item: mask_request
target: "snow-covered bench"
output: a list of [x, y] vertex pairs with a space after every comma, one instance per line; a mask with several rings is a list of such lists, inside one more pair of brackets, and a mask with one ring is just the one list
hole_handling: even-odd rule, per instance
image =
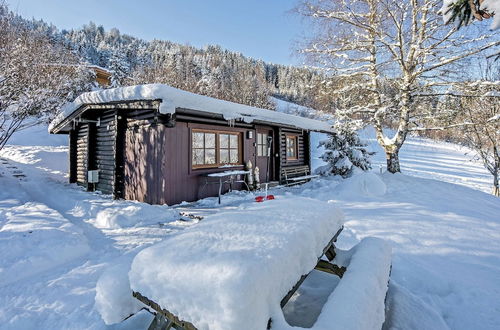
[[303, 165], [304, 166], [285, 167], [281, 169], [281, 175], [282, 179], [286, 185], [292, 185], [304, 183], [314, 178], [320, 177], [318, 175], [314, 175], [310, 174], [309, 166]]
[[[134, 259], [129, 275], [130, 285], [135, 297], [156, 311], [157, 315], [151, 326], [166, 330], [171, 326], [183, 329], [291, 329], [284, 319], [282, 308], [314, 267], [347, 279], [345, 286], [339, 284], [340, 294], [331, 305], [344, 304], [353, 305], [351, 296], [369, 299], [370, 303], [361, 304], [361, 310], [369, 315], [376, 315], [380, 320], [380, 308], [370, 314], [372, 307], [384, 299], [388, 276], [387, 258], [383, 257], [383, 267], [375, 265], [377, 258], [374, 254], [383, 252], [384, 248], [377, 248], [376, 242], [361, 250], [343, 254], [344, 262], [352, 260], [350, 265], [337, 266], [330, 263], [336, 256], [334, 243], [343, 227], [343, 214], [331, 203], [299, 197], [278, 200], [263, 204], [253, 204], [240, 209], [207, 217], [201, 223], [140, 252]], [[371, 296], [373, 289], [363, 287], [377, 282], [379, 295]], [[364, 275], [358, 273], [367, 269], [361, 264], [368, 260], [370, 270]], [[355, 283], [358, 293], [343, 293]], [[326, 322], [321, 313], [318, 322]], [[328, 261], [321, 259], [324, 254]], [[373, 255], [369, 250], [374, 249]]]

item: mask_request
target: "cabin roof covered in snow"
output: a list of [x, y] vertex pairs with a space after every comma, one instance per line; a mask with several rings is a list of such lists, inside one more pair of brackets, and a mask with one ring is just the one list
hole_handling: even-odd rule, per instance
[[245, 105], [204, 96], [185, 91], [162, 84], [148, 84], [95, 91], [82, 94], [72, 102], [63, 106], [60, 113], [52, 122], [49, 127], [49, 132], [55, 133], [61, 130], [60, 125], [70, 116], [86, 105], [104, 104], [113, 102], [151, 100], [160, 100], [159, 112], [163, 114], [174, 114], [179, 109], [187, 109], [205, 113], [220, 115], [227, 121], [239, 121], [247, 123], [265, 123], [283, 125], [312, 131], [333, 132], [331, 125], [325, 122]]

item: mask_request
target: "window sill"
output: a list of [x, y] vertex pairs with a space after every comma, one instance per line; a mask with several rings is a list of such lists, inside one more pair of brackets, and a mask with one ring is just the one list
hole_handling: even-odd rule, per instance
[[217, 166], [219, 165], [213, 166], [207, 166], [193, 167], [192, 169], [193, 171], [208, 170], [220, 170], [225, 169], [240, 168], [245, 166], [242, 164], [230, 164], [232, 165], [227, 165]]

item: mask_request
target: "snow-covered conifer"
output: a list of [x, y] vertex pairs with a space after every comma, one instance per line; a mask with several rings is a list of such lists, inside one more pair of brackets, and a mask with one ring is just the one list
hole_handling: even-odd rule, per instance
[[355, 167], [367, 172], [371, 167], [370, 156], [374, 153], [367, 150], [367, 144], [357, 135], [357, 130], [361, 127], [359, 121], [347, 120], [338, 120], [334, 125], [335, 133], [330, 135], [329, 139], [320, 142], [320, 147], [322, 146], [326, 151], [320, 158], [327, 163], [316, 171], [323, 175], [339, 175], [346, 178], [352, 175]]
[[127, 81], [130, 73], [130, 64], [127, 59], [125, 54], [120, 51], [116, 49], [111, 52], [111, 56], [109, 62], [108, 69], [112, 72], [111, 79], [111, 83], [112, 87], [116, 87], [123, 86], [127, 85]]

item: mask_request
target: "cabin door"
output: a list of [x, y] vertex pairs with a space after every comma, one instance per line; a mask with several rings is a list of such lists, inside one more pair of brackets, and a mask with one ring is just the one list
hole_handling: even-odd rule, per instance
[[260, 172], [259, 178], [261, 183], [268, 182], [274, 180], [274, 168], [273, 159], [272, 155], [274, 154], [274, 137], [272, 129], [257, 129], [256, 144], [256, 166], [259, 168]]

